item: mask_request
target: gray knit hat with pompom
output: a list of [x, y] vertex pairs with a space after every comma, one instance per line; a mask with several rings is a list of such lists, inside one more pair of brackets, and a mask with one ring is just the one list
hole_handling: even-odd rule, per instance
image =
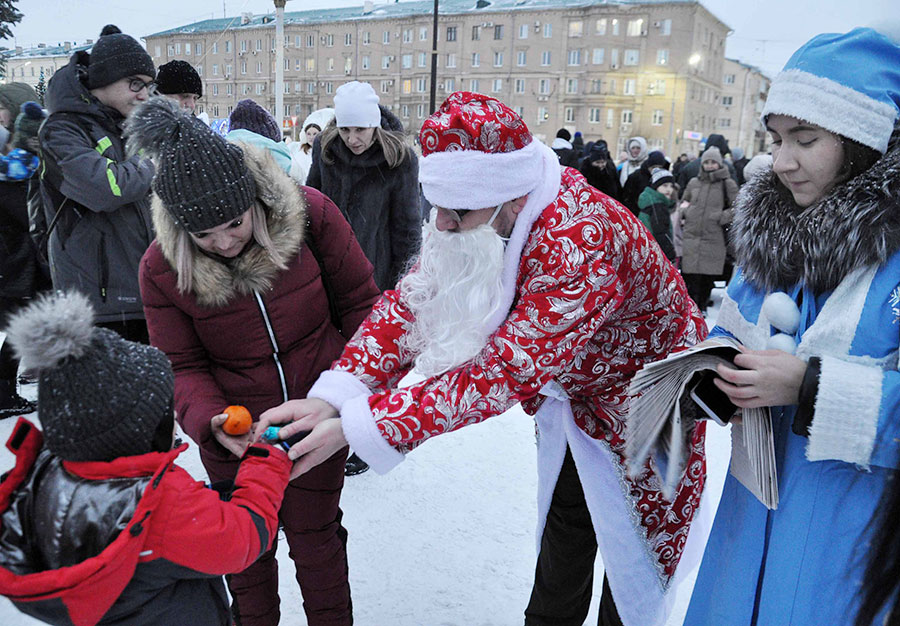
[[183, 111], [178, 103], [166, 97], [152, 97], [133, 111], [126, 124], [127, 147], [130, 154], [142, 153], [152, 159], [157, 167], [152, 187], [174, 220], [190, 233], [211, 229], [236, 218], [249, 209], [256, 195], [254, 179], [246, 166], [242, 150], [214, 132], [201, 121]]
[[161, 422], [172, 415], [174, 384], [174, 375], [167, 357], [157, 348], [124, 340], [115, 332], [94, 326], [94, 311], [87, 297], [75, 291], [44, 296], [13, 316], [6, 330], [10, 343], [25, 369], [38, 375], [38, 413], [46, 445], [52, 453], [67, 461], [110, 461], [121, 456], [144, 454], [153, 450], [154, 435]]

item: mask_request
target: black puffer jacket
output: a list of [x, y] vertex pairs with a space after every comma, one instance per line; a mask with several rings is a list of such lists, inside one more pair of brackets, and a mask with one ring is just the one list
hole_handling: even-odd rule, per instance
[[22, 299], [33, 297], [38, 291], [49, 288], [38, 254], [37, 248], [29, 234], [29, 222], [27, 204], [27, 198], [30, 180], [22, 181], [0, 181], [0, 298]]
[[58, 211], [60, 216], [49, 238], [48, 250], [54, 287], [58, 289], [77, 289], [89, 297], [101, 322], [144, 318], [138, 281], [138, 263], [153, 238], [149, 209], [150, 184], [155, 170], [149, 160], [138, 157], [126, 158], [121, 125], [124, 119], [119, 112], [100, 103], [87, 89], [82, 80], [90, 61], [88, 53], [80, 52], [72, 56], [69, 64], [55, 74], [49, 83], [46, 100], [50, 115], [41, 128], [39, 135], [44, 163], [41, 172], [42, 203], [47, 223], [51, 225]]
[[[338, 136], [327, 148], [333, 163], [329, 164], [322, 160], [320, 140], [316, 138], [312, 153], [312, 165], [306, 182], [308, 186], [318, 189], [334, 201], [351, 225], [363, 251], [374, 267], [375, 282], [382, 291], [393, 288], [412, 257], [418, 250], [421, 234], [421, 217], [419, 208], [418, 165], [415, 155], [412, 150], [397, 168], [388, 168], [381, 145], [377, 143], [360, 155], [354, 155]], [[402, 125], [396, 116], [381, 106], [381, 129], [402, 133]]]

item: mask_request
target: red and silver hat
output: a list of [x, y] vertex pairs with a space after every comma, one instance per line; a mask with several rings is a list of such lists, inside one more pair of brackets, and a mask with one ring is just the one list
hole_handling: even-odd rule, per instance
[[535, 189], [541, 179], [544, 167], [540, 142], [534, 140], [525, 123], [517, 113], [498, 100], [481, 94], [461, 91], [451, 94], [436, 112], [424, 122], [419, 136], [423, 157], [420, 163], [419, 178], [425, 196], [432, 205], [450, 209], [477, 209], [490, 207], [526, 195]]

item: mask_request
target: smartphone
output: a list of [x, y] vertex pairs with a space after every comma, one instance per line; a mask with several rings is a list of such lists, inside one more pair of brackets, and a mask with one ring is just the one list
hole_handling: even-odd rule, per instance
[[724, 427], [737, 412], [737, 406], [732, 403], [726, 394], [713, 384], [715, 374], [709, 370], [705, 372], [698, 372], [695, 376], [696, 381], [690, 389], [689, 396], [707, 416]]

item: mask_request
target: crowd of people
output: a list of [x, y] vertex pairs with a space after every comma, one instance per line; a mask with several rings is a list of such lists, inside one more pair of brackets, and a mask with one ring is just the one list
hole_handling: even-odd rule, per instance
[[[139, 41], [108, 25], [90, 51], [79, 51], [50, 81], [44, 101], [24, 83], [0, 85], [0, 246], [0, 325], [7, 335], [0, 351], [0, 418], [37, 413], [41, 428], [21, 417], [7, 445], [17, 462], [0, 483], [0, 592], [25, 613], [52, 624], [164, 624], [275, 626], [284, 611], [304, 611], [309, 625], [366, 623], [353, 613], [341, 493], [346, 474], [389, 471], [426, 440], [492, 418], [520, 402], [538, 430], [537, 555], [531, 597], [523, 600], [525, 625], [584, 624], [593, 592], [594, 559], [604, 559], [599, 625], [663, 625], [670, 614], [673, 589], [700, 563], [685, 624], [900, 624], [900, 493], [893, 478], [900, 466], [900, 384], [897, 323], [900, 318], [900, 45], [871, 28], [815, 37], [797, 51], [774, 80], [762, 114], [773, 149], [749, 160], [720, 135], [709, 135], [699, 155], [668, 156], [634, 136], [615, 159], [606, 141], [561, 129], [548, 147], [533, 136], [521, 116], [495, 97], [456, 91], [425, 121], [413, 148], [400, 122], [368, 83], [352, 81], [337, 88], [332, 106], [311, 113], [290, 145], [272, 114], [251, 99], [237, 103], [223, 137], [197, 111], [203, 82], [190, 64], [176, 60], [156, 68]], [[635, 471], [627, 459], [629, 385], [640, 368], [721, 334], [741, 342], [743, 351], [713, 379], [738, 421], [744, 408], [770, 407], [779, 487], [779, 508], [770, 510], [731, 475], [713, 519], [704, 509], [706, 420], [685, 425], [686, 461], [671, 493], [661, 487], [656, 456]], [[278, 529], [285, 535], [304, 607], [279, 606], [276, 554]], [[197, 483], [173, 463], [186, 446], [174, 440], [176, 422], [197, 447], [210, 484]], [[256, 422], [248, 432], [232, 432], [226, 407], [246, 406]], [[727, 286], [713, 330], [704, 319], [712, 288], [721, 279]], [[38, 382], [36, 403], [18, 395], [25, 382]], [[679, 410], [698, 412], [686, 393]], [[273, 426], [280, 441], [260, 437]]]

